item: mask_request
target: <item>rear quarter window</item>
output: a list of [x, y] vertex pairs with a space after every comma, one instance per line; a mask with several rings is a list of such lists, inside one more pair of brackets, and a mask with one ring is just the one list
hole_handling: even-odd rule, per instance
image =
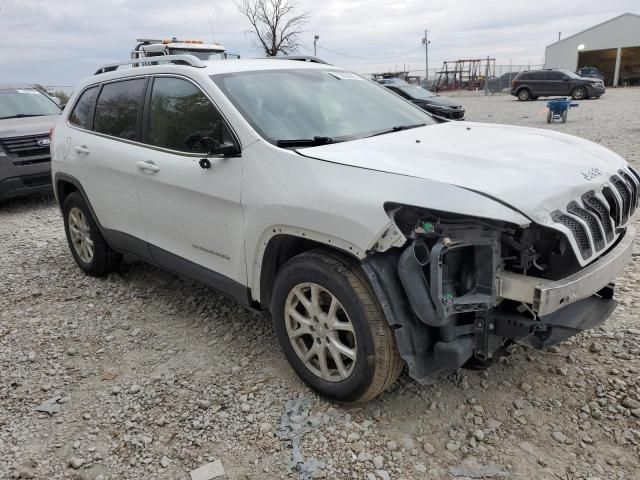
[[82, 128], [90, 128], [90, 122], [89, 115], [91, 114], [91, 110], [97, 94], [99, 90], [99, 86], [95, 86], [84, 91], [76, 103], [69, 117], [69, 123]]
[[93, 130], [100, 133], [128, 140], [134, 140], [138, 139], [138, 134], [146, 80], [139, 77], [139, 79], [126, 80], [105, 84], [102, 88], [96, 103]]

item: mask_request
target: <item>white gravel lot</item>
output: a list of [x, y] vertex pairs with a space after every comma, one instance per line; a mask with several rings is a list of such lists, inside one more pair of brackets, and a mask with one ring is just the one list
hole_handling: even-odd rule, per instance
[[[587, 332], [549, 352], [519, 349], [485, 372], [461, 371], [433, 387], [421, 387], [404, 375], [393, 389], [368, 404], [350, 409], [330, 403], [310, 392], [294, 375], [281, 354], [268, 321], [215, 292], [139, 262], [127, 261], [121, 272], [100, 280], [86, 276], [76, 267], [66, 245], [60, 213], [51, 198], [29, 198], [0, 203], [0, 478], [79, 479], [187, 479], [191, 470], [220, 458], [229, 479], [315, 478], [364, 479], [451, 479], [451, 467], [484, 465], [493, 478], [535, 479], [640, 479], [640, 340], [639, 309], [640, 251], [618, 282], [621, 306], [603, 328]], [[640, 89], [619, 89], [570, 110], [568, 124], [545, 124], [544, 100], [522, 103], [509, 96], [461, 95], [469, 120], [552, 128], [600, 142], [640, 167]], [[45, 400], [59, 398], [53, 415], [34, 410]]]

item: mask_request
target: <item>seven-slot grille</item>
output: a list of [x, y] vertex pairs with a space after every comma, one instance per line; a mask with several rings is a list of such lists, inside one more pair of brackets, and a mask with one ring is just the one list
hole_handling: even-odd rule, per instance
[[609, 184], [605, 185], [599, 195], [593, 190], [584, 194], [579, 201], [573, 201], [568, 204], [565, 212], [559, 210], [552, 212], [551, 216], [554, 221], [563, 225], [570, 230], [584, 260], [602, 252], [615, 241], [617, 229], [625, 226], [640, 203], [640, 175], [629, 166], [628, 170], [622, 169], [610, 177]]
[[[50, 137], [46, 134], [35, 135], [16, 137], [4, 138], [0, 139], [0, 143], [7, 153], [14, 157], [13, 162], [14, 166], [21, 166], [36, 163], [40, 163], [49, 161], [50, 148], [49, 145]], [[45, 157], [47, 158], [30, 158], [33, 157]]]

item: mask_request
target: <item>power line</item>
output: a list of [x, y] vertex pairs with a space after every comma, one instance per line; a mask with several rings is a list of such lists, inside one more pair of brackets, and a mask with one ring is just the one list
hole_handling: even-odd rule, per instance
[[421, 45], [411, 50], [411, 51], [400, 54], [384, 57], [373, 58], [361, 57], [348, 54], [330, 49], [322, 46], [318, 44], [317, 47], [318, 48], [329, 52], [335, 54], [350, 58], [369, 61], [374, 61], [395, 59], [412, 54], [419, 50], [423, 49], [422, 45]]

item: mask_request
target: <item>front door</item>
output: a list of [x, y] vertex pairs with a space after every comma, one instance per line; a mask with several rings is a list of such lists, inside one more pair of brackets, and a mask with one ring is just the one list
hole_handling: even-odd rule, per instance
[[202, 277], [210, 274], [224, 282], [229, 280], [246, 286], [246, 270], [244, 258], [243, 225], [240, 200], [243, 161], [241, 156], [228, 157], [207, 155], [208, 149], [202, 139], [207, 137], [221, 143], [237, 143], [216, 107], [196, 84], [187, 79], [168, 76], [158, 76], [153, 79], [147, 98], [143, 128], [143, 143], [148, 144], [147, 159], [136, 162], [135, 177], [147, 241], [157, 262], [175, 271], [180, 271], [207, 283], [216, 283]]
[[547, 73], [549, 90], [548, 94], [555, 96], [565, 96], [569, 94], [568, 90], [569, 80], [568, 76], [562, 72], [558, 71], [551, 71]]

